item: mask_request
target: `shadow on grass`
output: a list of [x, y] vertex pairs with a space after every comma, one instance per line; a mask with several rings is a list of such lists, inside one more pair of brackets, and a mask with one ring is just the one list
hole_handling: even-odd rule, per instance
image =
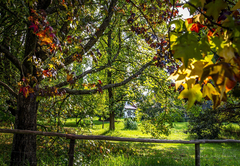
[[[78, 127], [78, 124], [77, 126], [76, 121], [70, 121], [66, 122], [64, 126], [67, 127]], [[102, 125], [102, 121], [96, 120], [91, 121], [93, 122], [93, 125]], [[104, 124], [109, 124], [109, 121], [104, 121]], [[83, 122], [89, 124], [90, 124], [90, 123], [89, 119], [88, 121]]]
[[106, 135], [114, 131], [108, 130], [105, 131], [99, 135]]
[[[148, 144], [144, 146], [141, 145], [143, 144], [136, 144], [132, 147], [132, 144], [127, 145], [130, 147], [135, 149], [134, 151], [135, 151], [133, 155], [130, 155], [126, 153], [122, 154], [116, 154], [112, 155], [111, 153], [108, 157], [99, 156], [95, 158], [91, 165], [98, 165], [119, 166], [123, 166], [121, 165], [128, 166], [143, 166], [147, 165], [149, 166], [154, 165], [152, 166], [158, 165], [171, 166], [194, 165], [195, 161], [194, 160], [194, 156], [184, 153], [188, 151], [188, 148], [185, 148], [184, 152], [180, 151], [182, 150], [178, 148], [168, 148], [163, 150], [151, 149], [157, 144], [150, 144], [150, 148]], [[193, 148], [191, 151], [194, 152]]]
[[[124, 147], [128, 147], [134, 149], [134, 153], [130, 155], [128, 153], [110, 154], [106, 157], [99, 155], [96, 157], [93, 156], [92, 161], [92, 165], [99, 165], [118, 166], [122, 165], [126, 166], [131, 165], [138, 166], [147, 165], [152, 166], [150, 165], [170, 166], [195, 165], [195, 148], [194, 144], [173, 144], [141, 143], [114, 143], [117, 144], [113, 147], [118, 147], [124, 145]], [[201, 165], [205, 166], [214, 165], [231, 165], [235, 166], [240, 165], [239, 157], [240, 159], [240, 153], [238, 152], [239, 148], [235, 148], [227, 145], [226, 147], [221, 144], [202, 144], [201, 147]]]

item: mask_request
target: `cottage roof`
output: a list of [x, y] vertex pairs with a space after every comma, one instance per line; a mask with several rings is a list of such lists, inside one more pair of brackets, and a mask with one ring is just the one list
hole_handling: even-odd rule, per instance
[[138, 109], [137, 108], [128, 104], [126, 104], [124, 108], [127, 109], [134, 110]]

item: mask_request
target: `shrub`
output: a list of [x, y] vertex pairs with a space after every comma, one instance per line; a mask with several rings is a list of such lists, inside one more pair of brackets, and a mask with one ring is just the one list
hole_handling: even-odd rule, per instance
[[188, 132], [198, 139], [214, 139], [219, 137], [217, 136], [219, 136], [222, 124], [219, 119], [219, 112], [216, 110], [211, 109], [207, 109], [202, 111], [198, 114], [189, 113], [189, 121]]
[[227, 124], [229, 125], [224, 125], [222, 132], [222, 134], [224, 137], [230, 139], [228, 138], [235, 139], [240, 139], [240, 125], [234, 124], [236, 125], [232, 124]]
[[136, 121], [134, 121], [130, 118], [126, 118], [128, 119], [124, 122], [124, 128], [126, 129], [133, 130], [137, 130], [138, 129], [138, 125]]

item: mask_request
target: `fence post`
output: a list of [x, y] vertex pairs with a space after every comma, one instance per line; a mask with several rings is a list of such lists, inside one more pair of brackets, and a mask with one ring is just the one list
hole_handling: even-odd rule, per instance
[[200, 143], [196, 143], [195, 146], [195, 166], [200, 166]]
[[69, 164], [67, 165], [72, 166], [73, 166], [74, 157], [74, 153], [75, 139], [70, 139], [69, 153], [68, 156], [69, 154]]

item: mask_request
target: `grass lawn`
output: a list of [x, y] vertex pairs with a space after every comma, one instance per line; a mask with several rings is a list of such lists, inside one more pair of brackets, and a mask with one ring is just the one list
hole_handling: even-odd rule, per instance
[[[185, 165], [188, 166], [195, 165], [195, 145], [191, 144], [145, 143], [118, 142], [116, 141], [105, 141], [77, 140], [75, 148], [75, 165], [90, 165], [95, 166], [99, 165], [114, 166], [143, 166], [147, 165], [174, 166], [181, 166]], [[240, 144], [235, 144], [231, 143], [213, 144], [201, 144], [201, 166], [240, 166]], [[104, 129], [102, 129], [102, 122], [95, 118], [94, 117], [92, 128], [88, 129], [84, 129], [76, 126], [76, 119], [68, 119], [64, 127], [71, 133], [89, 135], [102, 135], [133, 138], [152, 138], [151, 135], [142, 133], [140, 128], [137, 130], [128, 130], [124, 129], [124, 119], [118, 119], [115, 123], [116, 131], [109, 131], [109, 122], [104, 122]], [[38, 155], [39, 165], [66, 165], [68, 161], [68, 147], [69, 141], [63, 138], [62, 140], [39, 136], [41, 145], [38, 146], [37, 157]], [[0, 134], [0, 148], [5, 150], [0, 151], [0, 165], [9, 165], [5, 162], [10, 160], [12, 136], [11, 134]], [[191, 140], [190, 136], [184, 132], [187, 128], [187, 122], [179, 122], [175, 123], [170, 135], [165, 137], [164, 139], [175, 140]]]
[[[169, 144], [165, 143], [158, 144], [154, 143], [127, 143], [134, 149], [140, 152], [135, 155], [128, 156], [127, 154], [110, 155], [103, 157], [99, 157], [91, 164], [94, 165], [147, 165], [195, 165], [195, 144]], [[209, 143], [205, 144], [201, 144], [201, 165], [207, 166], [213, 165], [217, 165], [236, 166], [240, 165], [240, 144], [236, 144], [230, 143], [226, 144], [224, 143], [220, 144]], [[115, 123], [116, 131], [109, 131], [109, 122], [104, 122], [104, 129], [102, 129], [102, 122], [100, 122], [96, 119], [94, 119], [92, 129], [84, 131], [84, 134], [93, 135], [102, 135], [122, 137], [137, 138], [153, 138], [148, 134], [142, 134], [141, 129], [135, 130], [125, 130], [124, 127], [123, 119], [117, 119], [118, 122]], [[164, 139], [175, 140], [191, 140], [190, 135], [183, 132], [187, 130], [188, 122], [176, 122], [172, 130], [170, 135], [165, 137]], [[69, 119], [66, 124], [66, 126], [73, 127], [77, 130], [77, 127], [71, 126], [75, 120]]]

